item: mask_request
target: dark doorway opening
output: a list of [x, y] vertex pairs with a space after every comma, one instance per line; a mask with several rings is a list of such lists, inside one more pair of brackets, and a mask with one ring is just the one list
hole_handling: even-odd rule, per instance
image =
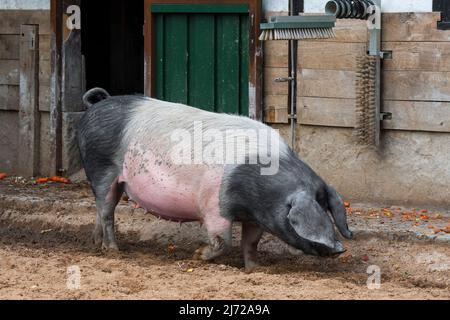
[[86, 89], [97, 87], [104, 88], [113, 95], [144, 93], [144, 39], [143, 35], [144, 15], [144, 0], [82, 0], [81, 4], [82, 20], [82, 53], [85, 57]]

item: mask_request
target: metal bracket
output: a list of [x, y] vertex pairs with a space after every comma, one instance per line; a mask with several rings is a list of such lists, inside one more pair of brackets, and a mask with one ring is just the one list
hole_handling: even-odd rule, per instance
[[278, 77], [280, 78], [275, 78], [274, 81], [277, 82], [288, 82], [293, 81], [296, 79], [293, 77]]
[[381, 112], [380, 115], [380, 119], [381, 121], [388, 120], [392, 120], [393, 118], [392, 113], [390, 112]]
[[380, 51], [380, 55], [381, 59], [386, 60], [390, 59], [389, 60], [393, 58], [393, 52], [391, 51]]

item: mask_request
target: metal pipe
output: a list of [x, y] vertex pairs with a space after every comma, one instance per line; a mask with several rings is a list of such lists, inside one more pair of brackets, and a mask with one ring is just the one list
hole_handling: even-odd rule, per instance
[[[291, 147], [294, 152], [296, 151], [296, 127], [297, 123], [296, 119], [297, 109], [297, 68], [298, 40], [289, 40], [289, 71], [291, 79], [289, 83], [289, 116], [291, 128]], [[289, 0], [289, 16], [298, 15], [302, 10], [302, 1], [296, 0]]]

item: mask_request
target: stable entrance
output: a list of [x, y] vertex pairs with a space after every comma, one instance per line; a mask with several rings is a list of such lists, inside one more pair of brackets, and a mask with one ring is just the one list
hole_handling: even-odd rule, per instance
[[192, 106], [211, 111], [245, 115], [249, 115], [249, 87], [248, 83], [249, 73], [249, 26], [248, 5], [242, 4], [229, 5], [173, 4], [155, 4], [150, 7], [154, 17], [155, 31], [154, 35], [155, 47], [155, 97], [162, 100], [187, 104]]

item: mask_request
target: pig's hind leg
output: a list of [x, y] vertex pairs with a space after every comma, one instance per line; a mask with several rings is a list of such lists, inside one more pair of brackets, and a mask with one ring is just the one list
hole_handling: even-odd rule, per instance
[[93, 186], [96, 199], [97, 214], [96, 223], [93, 236], [96, 246], [101, 244], [103, 249], [117, 251], [118, 248], [115, 237], [114, 216], [115, 209], [123, 193], [123, 185], [118, 183], [118, 178], [113, 179], [111, 178], [106, 178], [102, 183], [97, 186]]
[[246, 222], [242, 222], [242, 236], [241, 245], [244, 258], [245, 266], [245, 272], [250, 273], [255, 269], [258, 265], [256, 261], [257, 251], [257, 247], [260, 240], [263, 234], [263, 230], [257, 225], [252, 223]]

